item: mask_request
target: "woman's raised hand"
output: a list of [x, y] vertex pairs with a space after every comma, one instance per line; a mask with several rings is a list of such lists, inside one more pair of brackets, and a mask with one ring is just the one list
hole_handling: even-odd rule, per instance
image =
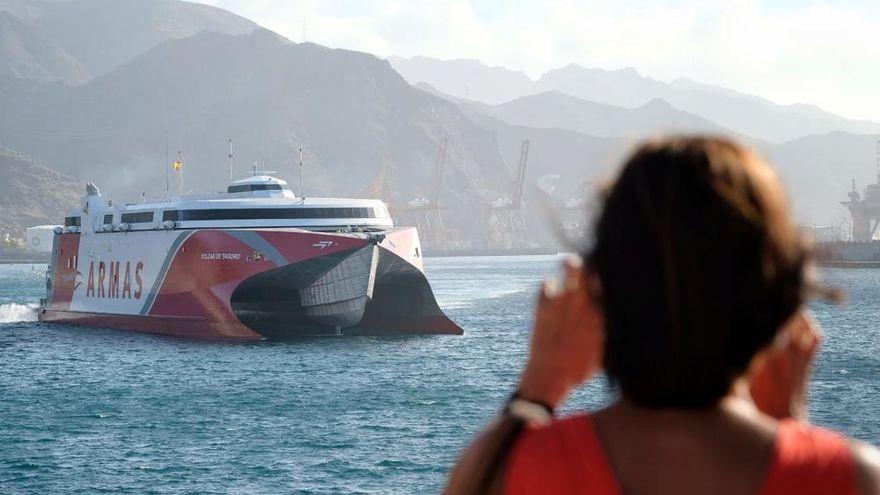
[[749, 386], [752, 398], [759, 410], [777, 419], [790, 418], [807, 420], [806, 398], [812, 362], [821, 340], [821, 331], [818, 325], [806, 311], [798, 312], [785, 327], [774, 345], [757, 357], [749, 375]]
[[518, 392], [522, 398], [543, 403], [555, 408], [569, 395], [571, 391], [594, 375], [601, 367], [604, 342], [604, 322], [600, 308], [592, 299], [588, 290], [591, 275], [586, 274], [578, 257], [564, 262], [564, 277], [560, 283], [544, 282], [539, 296], [529, 358], [522, 376]]

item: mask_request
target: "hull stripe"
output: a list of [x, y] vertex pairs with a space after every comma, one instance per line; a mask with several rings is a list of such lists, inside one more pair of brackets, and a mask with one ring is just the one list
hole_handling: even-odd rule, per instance
[[148, 314], [154, 302], [160, 288], [167, 274], [167, 272], [181, 245], [195, 232], [193, 231], [186, 231], [181, 233], [171, 246], [151, 289], [144, 301], [140, 314], [144, 315]]
[[261, 251], [265, 256], [279, 267], [288, 264], [288, 260], [271, 244], [256, 232], [239, 230], [230, 230], [224, 232], [256, 250]]

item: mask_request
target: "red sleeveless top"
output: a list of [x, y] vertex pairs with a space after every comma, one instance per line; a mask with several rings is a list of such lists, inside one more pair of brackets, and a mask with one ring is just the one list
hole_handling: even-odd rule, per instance
[[[587, 415], [578, 415], [553, 422], [549, 426], [525, 429], [512, 450], [505, 474], [504, 493], [508, 495], [532, 494], [551, 495], [571, 494], [598, 495], [623, 495], [610, 462], [596, 433], [592, 419]], [[855, 462], [847, 439], [836, 433], [791, 420], [780, 422], [770, 467], [758, 495], [796, 494], [801, 495], [857, 495], [857, 476]]]

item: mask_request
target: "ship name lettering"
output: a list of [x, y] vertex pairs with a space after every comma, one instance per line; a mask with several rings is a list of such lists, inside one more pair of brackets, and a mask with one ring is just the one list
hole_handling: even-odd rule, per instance
[[[124, 270], [122, 266], [123, 261], [97, 261], [97, 271], [93, 260], [89, 266], [88, 281], [86, 287], [86, 297], [95, 298], [122, 299], [140, 299], [143, 293], [143, 282], [141, 273], [145, 265], [139, 260], [132, 271], [132, 261], [125, 261]], [[134, 290], [132, 290], [132, 272], [134, 276]], [[122, 286], [120, 291], [120, 282]]]
[[225, 253], [215, 252], [213, 253], [202, 253], [200, 258], [203, 260], [237, 260], [241, 259], [241, 253]]

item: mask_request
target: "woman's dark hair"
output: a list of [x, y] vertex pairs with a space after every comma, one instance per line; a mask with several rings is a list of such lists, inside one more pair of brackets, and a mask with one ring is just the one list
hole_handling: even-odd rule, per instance
[[773, 170], [753, 153], [725, 139], [704, 137], [680, 137], [644, 143], [629, 159], [605, 197], [603, 209], [595, 227], [595, 246], [587, 255], [587, 267], [598, 276], [606, 325], [605, 371], [627, 400], [646, 407], [702, 408], [712, 405], [728, 393], [734, 379], [743, 374], [756, 354], [771, 343], [780, 328], [802, 304], [806, 251], [789, 213], [787, 201]]

